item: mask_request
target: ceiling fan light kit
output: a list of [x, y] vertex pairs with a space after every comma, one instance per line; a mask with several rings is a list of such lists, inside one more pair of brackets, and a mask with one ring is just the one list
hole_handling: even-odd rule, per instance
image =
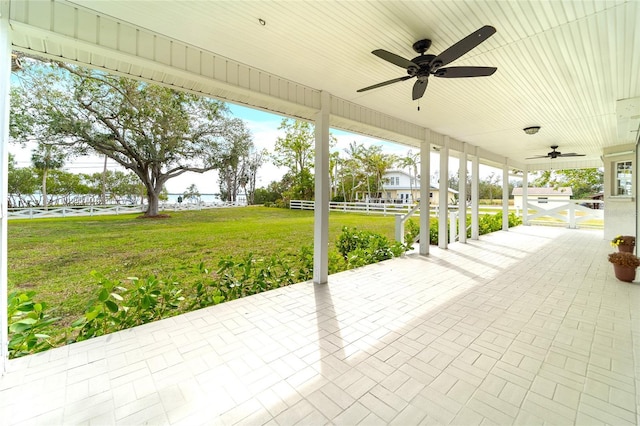
[[405, 69], [408, 75], [379, 83], [357, 90], [357, 92], [363, 92], [413, 78], [417, 78], [412, 90], [412, 100], [418, 100], [425, 94], [430, 74], [440, 78], [460, 78], [490, 76], [498, 69], [494, 67], [479, 67], [475, 66], [443, 67], [456, 60], [486, 40], [496, 32], [495, 28], [487, 25], [483, 27], [459, 41], [438, 55], [425, 54], [431, 45], [431, 40], [427, 39], [417, 41], [413, 45], [413, 49], [420, 55], [410, 60], [406, 59], [400, 56], [382, 49], [372, 50], [373, 54], [386, 61]]
[[533, 135], [537, 133], [540, 130], [540, 126], [531, 126], [523, 129], [524, 132], [529, 135]]

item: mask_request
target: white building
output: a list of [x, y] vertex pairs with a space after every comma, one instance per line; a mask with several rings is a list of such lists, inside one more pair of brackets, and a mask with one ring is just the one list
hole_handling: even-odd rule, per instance
[[[406, 204], [418, 202], [420, 195], [420, 179], [402, 170], [389, 170], [383, 176], [383, 190], [381, 199], [385, 202], [389, 202]], [[431, 183], [430, 190], [430, 205], [439, 205], [439, 188]], [[448, 189], [449, 197], [448, 195], [449, 204], [454, 204], [456, 201], [456, 195], [458, 192], [452, 189]]]

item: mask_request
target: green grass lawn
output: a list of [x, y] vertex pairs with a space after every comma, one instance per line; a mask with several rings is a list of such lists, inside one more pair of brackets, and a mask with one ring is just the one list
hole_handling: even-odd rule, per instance
[[[261, 207], [245, 207], [171, 213], [170, 219], [140, 219], [133, 215], [63, 218], [57, 219], [11, 220], [8, 229], [8, 266], [9, 290], [34, 290], [37, 294], [34, 299], [47, 302], [55, 314], [62, 317], [67, 322], [81, 315], [97, 286], [90, 274], [93, 269], [112, 279], [124, 279], [131, 276], [145, 277], [151, 275], [167, 278], [171, 276], [181, 283], [189, 284], [199, 276], [193, 271], [201, 261], [213, 271], [218, 261], [225, 256], [241, 256], [251, 252], [258, 256], [269, 256], [275, 254], [298, 253], [303, 245], [313, 245], [313, 212]], [[330, 216], [330, 247], [334, 247], [335, 241], [344, 226], [373, 231], [394, 239], [394, 216], [375, 216], [332, 212]]]

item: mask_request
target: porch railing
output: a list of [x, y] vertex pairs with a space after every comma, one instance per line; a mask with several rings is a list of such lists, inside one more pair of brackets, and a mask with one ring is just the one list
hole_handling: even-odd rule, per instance
[[[411, 210], [414, 204], [371, 203], [363, 202], [329, 202], [329, 210], [331, 211], [352, 212], [370, 214], [380, 214], [384, 215], [393, 214], [405, 214]], [[315, 201], [299, 200], [291, 200], [289, 204], [290, 209], [310, 210], [314, 210]]]
[[[519, 207], [509, 207], [515, 214], [522, 217], [525, 224], [540, 224], [566, 226], [570, 228], [577, 228], [579, 224], [587, 225], [591, 227], [601, 228], [605, 210], [588, 207], [593, 206], [603, 207], [603, 202], [599, 200], [566, 200], [561, 201], [551, 201], [547, 203], [527, 202], [528, 212], [527, 217]], [[407, 220], [419, 213], [419, 205], [355, 202], [329, 202], [329, 211], [335, 211], [374, 214], [395, 214], [395, 240], [403, 242], [404, 237], [404, 225]], [[458, 206], [449, 206], [450, 236], [450, 241], [455, 241], [459, 238], [457, 222], [459, 218]], [[290, 200], [290, 209], [314, 210], [314, 201], [296, 200]], [[481, 209], [494, 214], [503, 210], [501, 206], [481, 206]], [[430, 212], [432, 216], [438, 214], [438, 206], [432, 206]], [[550, 208], [544, 208], [547, 204]], [[585, 222], [593, 221], [589, 224]]]

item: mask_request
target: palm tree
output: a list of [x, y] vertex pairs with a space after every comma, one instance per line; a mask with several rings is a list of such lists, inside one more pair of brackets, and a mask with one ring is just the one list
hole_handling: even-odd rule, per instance
[[335, 151], [330, 154], [329, 161], [330, 166], [329, 167], [329, 173], [331, 193], [331, 197], [332, 199], [336, 197], [338, 193], [338, 183], [339, 179], [338, 175], [339, 171], [339, 167], [341, 163], [340, 153], [337, 151]]
[[343, 192], [345, 192], [344, 188], [345, 172], [350, 176], [351, 180], [349, 197], [348, 201], [353, 201], [355, 190], [364, 184], [363, 180], [366, 176], [364, 173], [363, 158], [364, 147], [353, 141], [344, 150], [348, 157], [343, 162]]
[[[393, 165], [397, 163], [398, 157], [391, 154], [386, 154], [382, 152], [382, 146], [374, 145], [364, 150], [363, 157], [365, 168], [369, 176], [366, 182], [370, 182], [371, 178], [373, 178], [375, 192], [381, 194], [384, 190], [383, 176], [389, 168], [393, 167]], [[371, 193], [371, 187], [368, 188], [370, 195]]]
[[410, 184], [411, 202], [413, 202], [413, 185], [414, 181], [417, 177], [418, 171], [419, 157], [419, 153], [413, 153], [410, 148], [407, 153], [406, 157], [401, 158], [400, 161], [401, 167], [409, 169], [410, 180]]
[[66, 154], [57, 146], [43, 143], [39, 143], [37, 148], [32, 152], [32, 156], [31, 158], [34, 168], [42, 174], [42, 186], [43, 206], [45, 210], [48, 208], [47, 180], [49, 170], [60, 169], [64, 164]]

